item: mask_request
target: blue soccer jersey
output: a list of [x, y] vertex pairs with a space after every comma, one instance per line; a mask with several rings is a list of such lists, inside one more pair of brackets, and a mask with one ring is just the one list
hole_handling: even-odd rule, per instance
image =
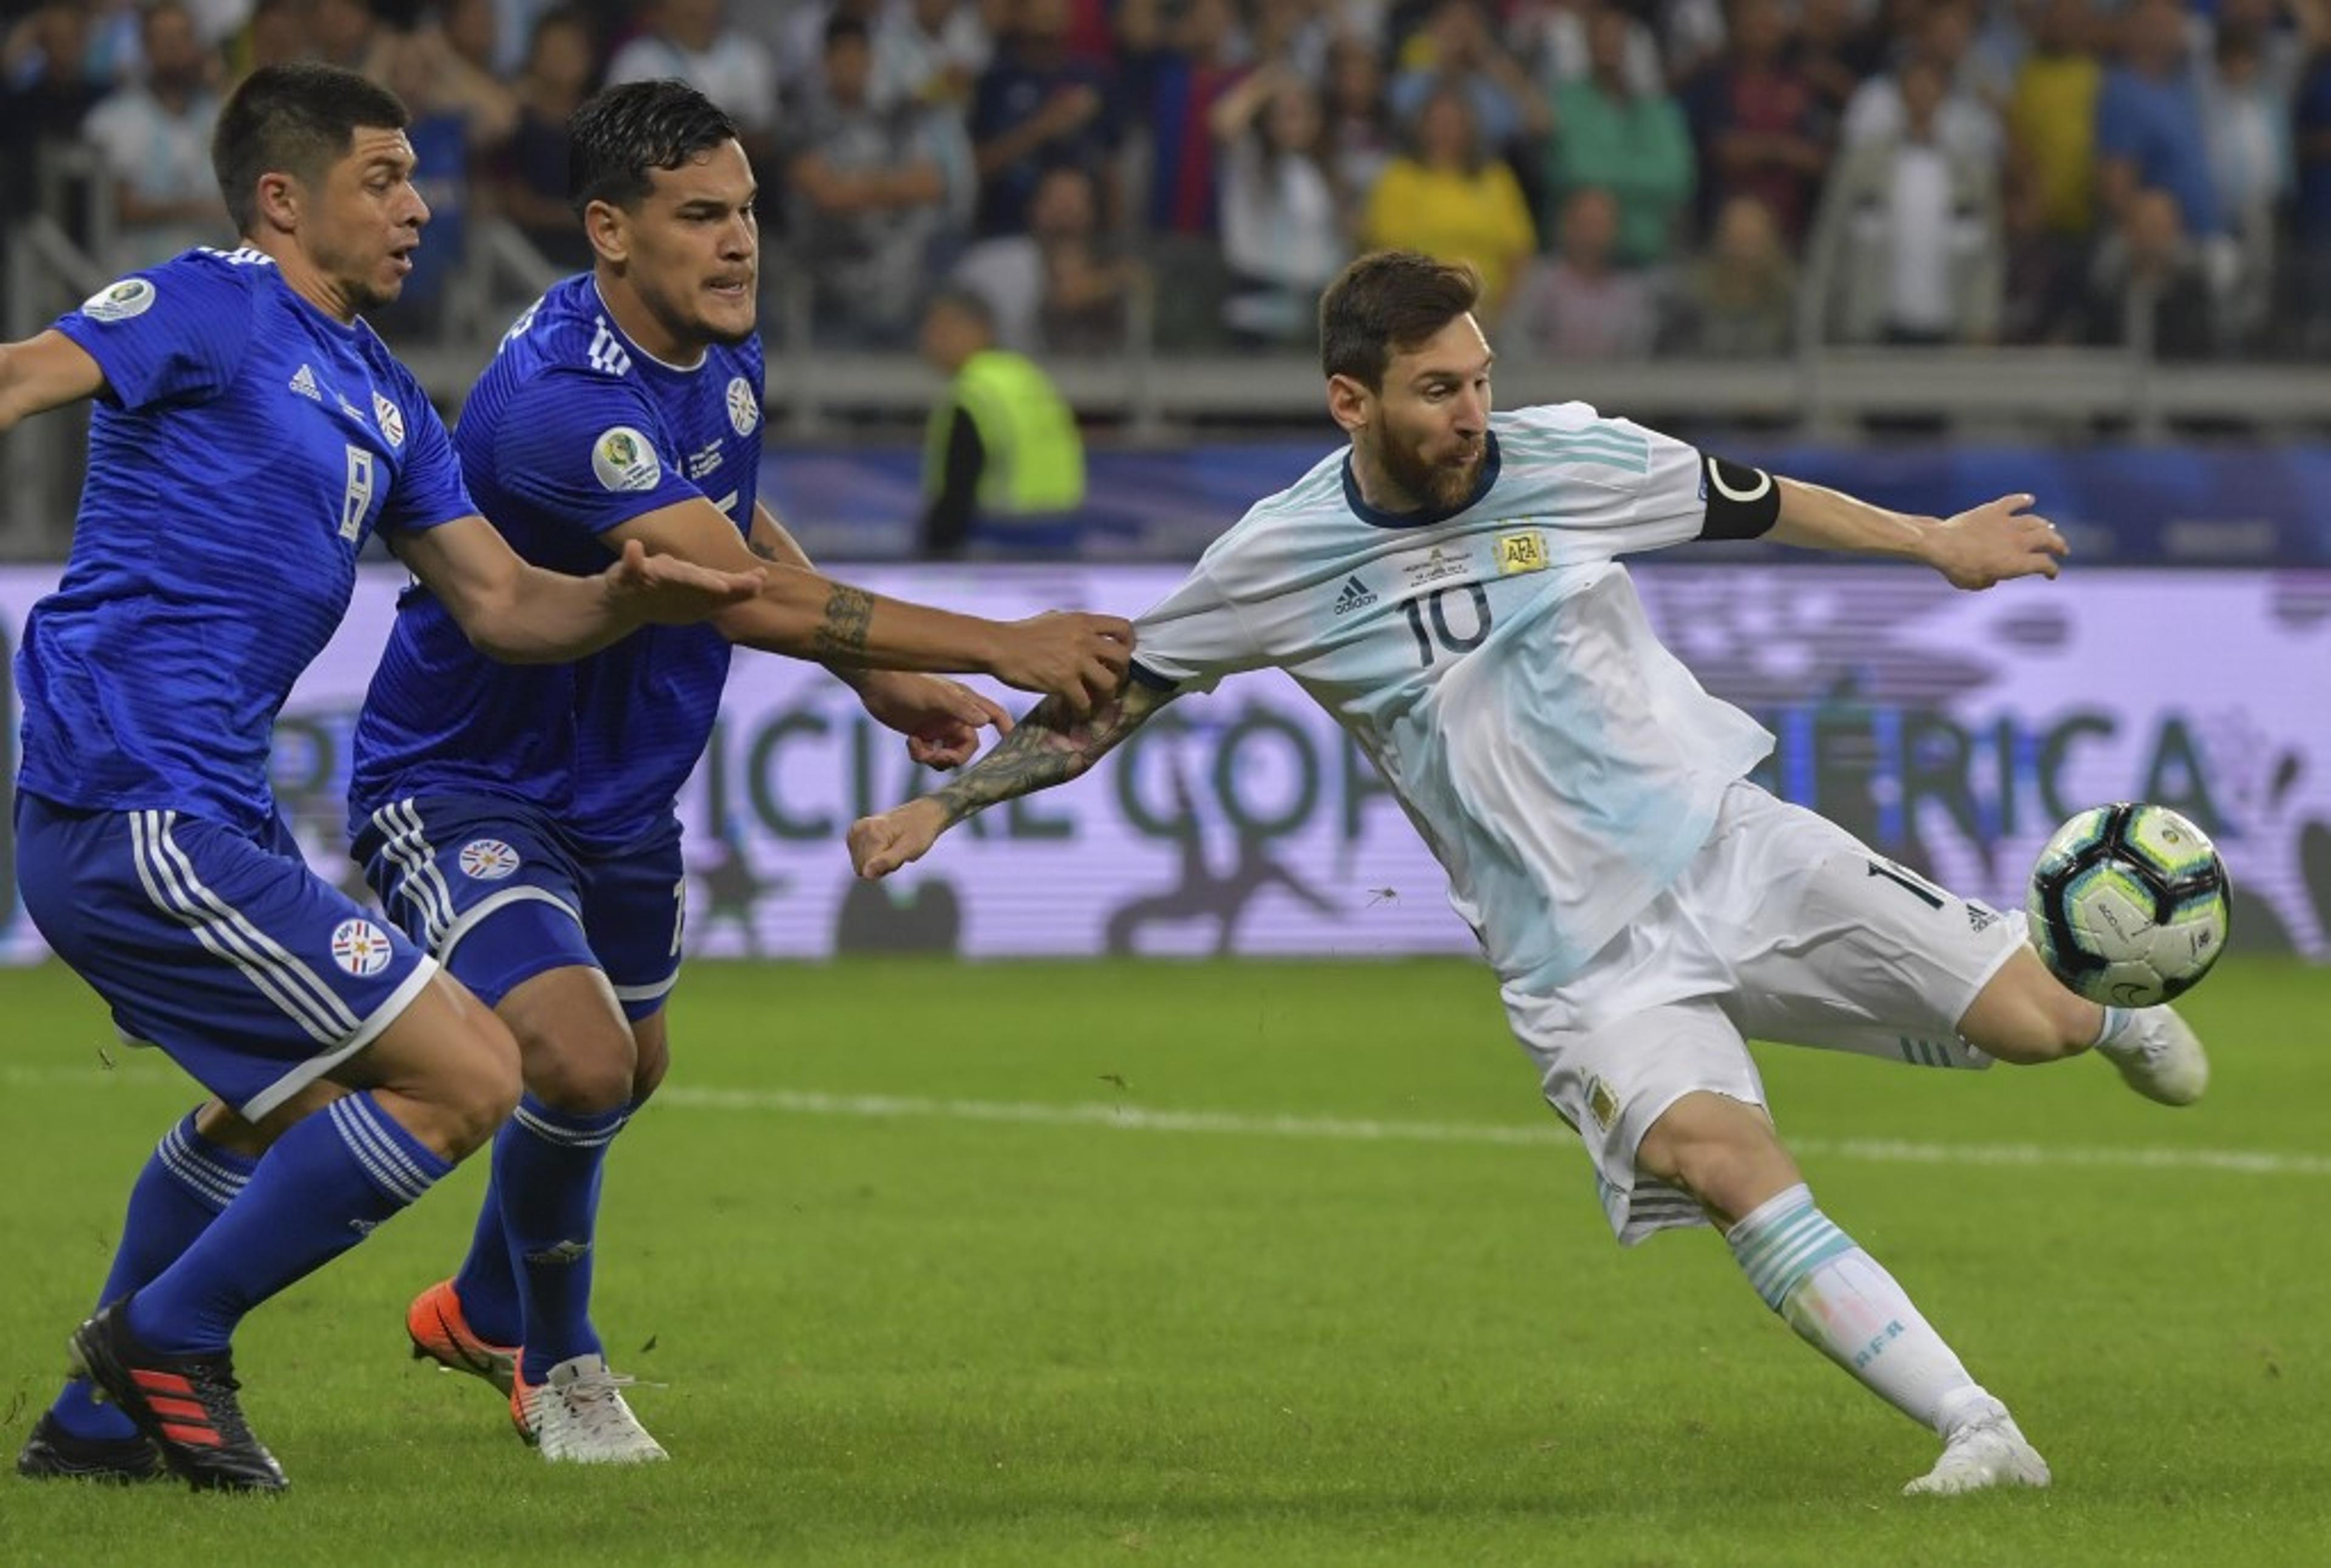
[[357, 556], [372, 530], [422, 529], [475, 513], [444, 428], [416, 384], [366, 325], [342, 325], [298, 296], [265, 254], [195, 250], [110, 286], [55, 325], [99, 364], [107, 385], [93, 408], [87, 474], [68, 565], [59, 586], [27, 620], [17, 672], [24, 707], [21, 789], [62, 805], [89, 810], [163, 809], [254, 832], [273, 816], [266, 770], [273, 722], [294, 681], [341, 622], [351, 595]]
[[[499, 665], [476, 651], [436, 598], [418, 588], [407, 592], [358, 723], [350, 796], [351, 835], [361, 838], [376, 809], [414, 796], [500, 796], [551, 813], [585, 849], [614, 850], [639, 841], [663, 819], [710, 735], [728, 669], [730, 644], [711, 626], [644, 628], [589, 659], [561, 666]], [[471, 394], [452, 438], [469, 483], [485, 515], [524, 558], [542, 567], [584, 575], [610, 563], [607, 531], [644, 514], [695, 498], [709, 499], [748, 535], [754, 514], [761, 443], [762, 356], [757, 339], [711, 348], [691, 367], [657, 362], [623, 336], [587, 274], [562, 281], [517, 320]]]

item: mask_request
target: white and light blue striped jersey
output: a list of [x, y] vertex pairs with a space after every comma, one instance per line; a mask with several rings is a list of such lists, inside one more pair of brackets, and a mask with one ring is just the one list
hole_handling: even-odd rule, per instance
[[271, 817], [267, 765], [274, 720], [294, 681], [338, 629], [352, 595], [357, 554], [373, 530], [423, 529], [475, 514], [445, 430], [417, 384], [366, 324], [342, 324], [300, 297], [262, 252], [195, 250], [111, 285], [55, 324], [102, 369], [105, 384], [92, 411], [86, 478], [63, 579], [29, 616], [18, 666], [24, 700], [22, 789], [81, 809], [170, 809], [250, 832]]
[[1450, 877], [1451, 900], [1506, 984], [1530, 993], [1562, 984], [1679, 874], [1711, 830], [1724, 790], [1771, 751], [1773, 737], [1742, 711], [1712, 697], [1653, 636], [1629, 575], [1614, 557], [1697, 538], [1707, 524], [1708, 461], [1688, 444], [1575, 403], [1493, 414], [1476, 494], [1455, 512], [1394, 518], [1366, 506], [1350, 473], [1348, 448], [1327, 458], [1291, 488], [1260, 502], [1209, 548], [1186, 583], [1137, 622], [1137, 675], [1156, 685], [1204, 689], [1237, 670], [1279, 666], [1339, 719], [1376, 765]]

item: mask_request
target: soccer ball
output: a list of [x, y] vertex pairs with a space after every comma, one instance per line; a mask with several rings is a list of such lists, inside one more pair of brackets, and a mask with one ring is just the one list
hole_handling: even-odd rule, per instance
[[2048, 967], [2072, 990], [2098, 1003], [2125, 1007], [2152, 1006], [2181, 994], [2204, 977], [2224, 948], [2230, 926], [2231, 889], [2225, 870], [2208, 837], [2180, 813], [2155, 804], [2121, 803], [2084, 810], [2062, 825], [2045, 845], [2032, 875], [2027, 902], [2031, 937]]

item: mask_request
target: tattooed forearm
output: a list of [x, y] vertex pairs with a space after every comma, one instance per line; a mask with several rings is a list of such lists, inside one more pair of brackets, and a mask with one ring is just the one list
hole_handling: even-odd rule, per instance
[[1139, 726], [1170, 698], [1137, 683], [1081, 722], [1071, 717], [1058, 698], [1047, 698], [985, 757], [931, 796], [944, 808], [949, 826], [987, 806], [1075, 779]]
[[874, 606], [873, 596], [862, 590], [836, 584], [824, 607], [824, 618], [813, 635], [816, 657], [862, 662], [866, 651]]

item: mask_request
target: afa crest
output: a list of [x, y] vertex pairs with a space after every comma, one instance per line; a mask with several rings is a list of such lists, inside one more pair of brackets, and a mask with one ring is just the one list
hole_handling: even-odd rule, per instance
[[1550, 563], [1542, 533], [1535, 528], [1498, 536], [1495, 541], [1495, 556], [1499, 575], [1506, 575], [1539, 572], [1546, 569]]

